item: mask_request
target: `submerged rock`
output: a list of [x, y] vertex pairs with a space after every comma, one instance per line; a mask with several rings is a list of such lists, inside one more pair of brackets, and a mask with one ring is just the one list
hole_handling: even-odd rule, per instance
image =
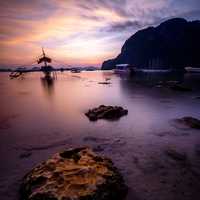
[[124, 198], [127, 192], [127, 188], [124, 182], [122, 177], [118, 171], [114, 166], [111, 160], [99, 156], [94, 153], [91, 149], [87, 148], [77, 148], [63, 151], [54, 155], [49, 159], [36, 167], [25, 176], [21, 188], [21, 199], [26, 200], [112, 200], [110, 199], [120, 200]]
[[174, 148], [170, 148], [166, 150], [166, 154], [173, 159], [179, 161], [186, 161], [187, 159], [187, 157], [185, 153], [179, 152], [175, 149]]
[[200, 120], [192, 117], [184, 117], [180, 119], [177, 119], [177, 123], [178, 122], [182, 124], [191, 128], [200, 129]]
[[118, 119], [123, 116], [128, 114], [128, 110], [121, 108], [123, 107], [115, 106], [108, 106], [100, 105], [100, 106], [91, 110], [90, 110], [86, 113], [85, 114], [91, 121], [95, 121], [99, 119], [109, 119], [113, 120]]
[[20, 156], [19, 156], [21, 159], [30, 157], [32, 154], [31, 152], [27, 152], [20, 154]]
[[184, 85], [175, 84], [173, 85], [172, 86], [171, 84], [170, 89], [177, 91], [187, 92], [192, 91], [192, 89], [188, 87], [182, 86]]

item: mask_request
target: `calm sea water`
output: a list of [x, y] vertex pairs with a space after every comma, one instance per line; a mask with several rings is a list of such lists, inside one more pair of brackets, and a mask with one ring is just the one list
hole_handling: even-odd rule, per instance
[[[179, 74], [173, 75], [144, 74], [130, 77], [117, 75], [112, 72], [98, 72], [84, 72], [77, 74], [66, 72], [57, 74], [57, 79], [50, 81], [45, 80], [41, 73], [30, 73], [19, 79], [10, 80], [7, 73], [0, 73], [0, 194], [1, 200], [16, 200], [21, 179], [30, 169], [40, 162], [48, 158], [51, 154], [68, 147], [89, 146], [93, 148], [100, 154], [111, 158], [122, 173], [129, 188], [128, 200], [139, 199], [157, 200], [190, 199], [192, 194], [198, 194], [199, 188], [193, 187], [188, 189], [187, 183], [188, 179], [193, 177], [189, 175], [180, 182], [174, 192], [172, 187], [182, 176], [174, 176], [177, 172], [164, 153], [166, 148], [173, 146], [187, 153], [192, 160], [195, 155], [195, 147], [200, 144], [200, 134], [198, 130], [187, 129], [174, 125], [173, 119], [186, 116], [200, 117], [200, 100], [196, 97], [200, 96], [200, 75]], [[96, 122], [90, 122], [84, 114], [89, 109], [101, 105], [119, 105], [129, 110], [129, 114], [117, 121], [110, 121], [100, 120]], [[193, 92], [178, 92], [160, 86], [161, 81], [177, 81], [177, 80], [193, 88]], [[97, 83], [106, 80], [110, 81], [111, 85], [102, 85]], [[164, 171], [168, 174], [163, 181]], [[184, 189], [187, 195], [180, 193]], [[164, 166], [163, 170], [160, 166]]]

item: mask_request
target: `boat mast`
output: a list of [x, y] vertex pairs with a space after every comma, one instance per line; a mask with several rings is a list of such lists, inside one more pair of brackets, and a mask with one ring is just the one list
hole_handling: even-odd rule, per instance
[[[44, 50], [43, 46], [42, 49], [43, 57], [46, 57], [46, 55], [44, 51]], [[45, 67], [47, 67], [47, 63], [46, 59], [44, 59], [44, 63]]]

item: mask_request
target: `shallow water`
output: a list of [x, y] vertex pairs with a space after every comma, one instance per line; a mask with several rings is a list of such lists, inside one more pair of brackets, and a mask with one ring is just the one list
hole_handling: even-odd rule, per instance
[[[199, 164], [200, 156], [196, 155], [196, 149], [200, 144], [200, 131], [181, 127], [173, 123], [173, 119], [188, 116], [200, 118], [200, 99], [196, 98], [200, 96], [200, 75], [178, 74], [160, 75], [156, 74], [136, 75], [131, 77], [115, 75], [111, 72], [84, 72], [77, 74], [66, 72], [57, 74], [57, 79], [48, 81], [39, 73], [30, 73], [19, 79], [10, 80], [7, 73], [0, 73], [0, 156], [0, 197], [4, 200], [14, 200], [18, 198], [18, 191], [21, 179], [34, 165], [46, 159], [53, 153], [65, 148], [80, 146], [89, 146], [93, 148], [100, 154], [112, 158], [115, 164], [121, 171], [129, 188], [128, 200], [145, 200], [164, 200], [193, 199], [196, 195], [200, 195], [200, 177]], [[101, 105], [119, 105], [129, 110], [129, 114], [117, 121], [110, 121], [100, 120], [96, 122], [90, 122], [84, 114], [88, 109]], [[165, 154], [165, 150], [172, 146], [187, 154], [191, 167], [185, 168]], [[179, 81], [193, 88], [193, 92], [182, 92], [174, 91], [162, 86], [160, 81]], [[97, 83], [107, 80], [112, 84], [104, 85]]]

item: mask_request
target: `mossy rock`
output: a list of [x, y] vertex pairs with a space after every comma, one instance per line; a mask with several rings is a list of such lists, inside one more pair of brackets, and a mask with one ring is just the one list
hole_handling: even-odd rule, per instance
[[75, 149], [71, 149], [58, 153], [54, 155], [46, 161], [37, 166], [26, 175], [23, 179], [20, 192], [21, 194], [21, 200], [121, 200], [125, 197], [127, 192], [127, 188], [121, 175], [110, 159], [105, 158], [97, 155], [89, 148], [79, 148]]

